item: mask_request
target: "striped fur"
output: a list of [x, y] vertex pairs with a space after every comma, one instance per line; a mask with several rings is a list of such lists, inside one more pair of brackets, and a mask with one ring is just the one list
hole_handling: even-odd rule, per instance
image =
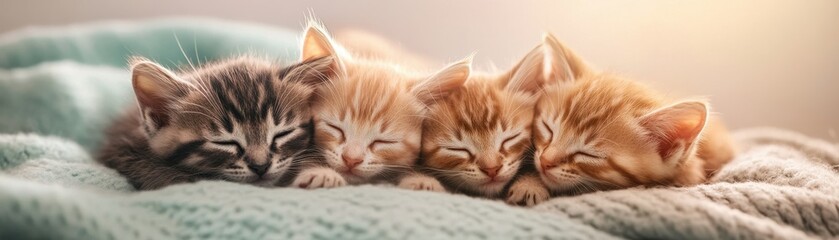
[[423, 167], [438, 178], [450, 189], [469, 194], [490, 197], [498, 197], [506, 185], [515, 175], [524, 159], [531, 149], [530, 137], [534, 103], [537, 99], [535, 94], [540, 87], [543, 55], [537, 48], [529, 54], [515, 67], [507, 73], [499, 74], [474, 74], [463, 87], [459, 88], [438, 104], [431, 107], [428, 118], [424, 124], [422, 141]]
[[[544, 44], [550, 56], [549, 67], [552, 84], [544, 88], [544, 95], [536, 105], [533, 136], [535, 146], [534, 163], [543, 181], [552, 191], [562, 193], [580, 192], [645, 185], [672, 185], [685, 186], [699, 183], [722, 164], [732, 158], [733, 151], [723, 126], [713, 118], [709, 119], [707, 103], [700, 101], [669, 102], [641, 84], [612, 75], [591, 70], [583, 62], [554, 38], [548, 35]], [[715, 146], [715, 148], [703, 148], [703, 146]]]
[[132, 61], [133, 82], [139, 105], [117, 120], [108, 131], [108, 141], [97, 159], [125, 175], [138, 189], [153, 189], [176, 183], [208, 179], [220, 179], [271, 187], [287, 174], [294, 164], [308, 157], [306, 153], [311, 141], [312, 123], [309, 106], [312, 93], [321, 80], [313, 73], [326, 66], [330, 59], [319, 59], [283, 68], [277, 64], [250, 57], [241, 57], [186, 70], [176, 74], [148, 60], [137, 58]]
[[355, 184], [382, 180], [393, 181], [403, 173], [411, 170], [419, 154], [422, 123], [428, 106], [434, 104], [436, 98], [445, 97], [451, 89], [461, 85], [469, 75], [469, 60], [455, 63], [432, 75], [411, 72], [389, 63], [373, 59], [355, 58], [344, 52], [326, 33], [320, 26], [313, 25], [307, 29], [303, 44], [303, 60], [327, 56], [333, 58], [332, 71], [323, 73], [330, 80], [316, 91], [318, 96], [313, 105], [316, 147], [325, 159], [324, 165], [311, 174], [305, 170], [294, 183], [307, 188], [341, 186], [343, 181]]

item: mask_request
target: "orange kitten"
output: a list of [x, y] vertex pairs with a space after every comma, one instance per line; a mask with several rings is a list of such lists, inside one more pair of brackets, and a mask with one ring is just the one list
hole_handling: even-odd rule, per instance
[[[734, 152], [726, 131], [720, 122], [709, 117], [709, 105], [703, 101], [693, 101], [669, 102], [641, 84], [612, 75], [591, 70], [587, 65], [553, 37], [548, 35], [544, 44], [548, 52], [548, 80], [554, 83], [544, 88], [544, 94], [536, 106], [533, 136], [535, 149], [534, 162], [544, 186], [530, 178], [527, 184], [514, 185], [510, 191], [510, 195], [545, 191], [538, 188], [547, 186], [554, 193], [568, 193], [641, 186], [665, 185], [676, 186], [687, 186], [704, 182], [707, 176], [733, 157]], [[533, 200], [534, 204], [547, 198], [540, 197]]]
[[411, 169], [419, 154], [423, 118], [428, 106], [463, 84], [470, 73], [471, 59], [457, 62], [430, 76], [414, 74], [387, 62], [353, 57], [339, 46], [319, 27], [311, 26], [306, 30], [301, 57], [305, 60], [329, 57], [333, 60], [331, 71], [322, 73], [328, 79], [324, 85], [318, 89], [318, 99], [313, 102], [312, 109], [314, 113], [315, 145], [324, 158], [323, 165], [303, 169], [292, 185], [307, 188], [342, 186], [347, 183], [356, 184], [381, 180], [392, 181]]
[[473, 74], [464, 86], [457, 89], [439, 103], [430, 108], [429, 115], [424, 125], [422, 141], [423, 166], [436, 176], [449, 188], [469, 194], [490, 197], [499, 197], [504, 188], [515, 175], [531, 147], [531, 130], [533, 111], [542, 77], [544, 57], [539, 47], [532, 51], [516, 66], [508, 72], [501, 74]]

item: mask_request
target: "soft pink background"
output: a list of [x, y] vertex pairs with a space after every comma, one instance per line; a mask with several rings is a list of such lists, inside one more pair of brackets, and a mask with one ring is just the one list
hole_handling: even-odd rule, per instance
[[644, 81], [673, 96], [707, 96], [732, 128], [759, 126], [780, 126], [839, 142], [839, 115], [839, 1], [826, 0], [798, 1], [772, 0], [743, 0], [679, 1], [657, 0], [631, 1], [412, 1], [227, 1], [189, 0], [167, 1], [160, 0], [132, 2], [103, 0], [59, 1], [31, 1], [5, 0], [0, 3], [0, 32], [30, 25], [54, 25], [104, 19], [140, 19], [165, 16], [200, 16], [252, 21], [300, 29], [306, 12], [312, 10], [332, 31], [348, 27], [362, 28], [390, 37], [407, 48], [441, 61], [458, 59], [476, 50], [478, 66], [489, 66], [491, 61], [500, 68], [506, 67], [539, 42], [543, 30], [550, 30], [598, 68], [620, 73]]

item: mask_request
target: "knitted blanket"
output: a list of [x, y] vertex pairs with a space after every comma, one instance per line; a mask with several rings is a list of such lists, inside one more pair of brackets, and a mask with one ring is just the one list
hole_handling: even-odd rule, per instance
[[401, 190], [390, 186], [368, 185], [316, 190], [281, 188], [270, 189], [219, 181], [209, 181], [173, 186], [154, 191], [137, 192], [121, 175], [94, 162], [90, 155], [101, 140], [101, 128], [133, 100], [123, 59], [130, 54], [146, 55], [173, 66], [185, 61], [184, 54], [195, 63], [250, 50], [283, 59], [293, 58], [296, 49], [294, 32], [264, 26], [208, 20], [172, 19], [138, 23], [119, 22], [23, 30], [0, 36], [0, 239], [170, 239], [177, 238], [248, 239], [617, 239], [621, 238], [784, 239], [836, 238], [839, 234], [839, 146], [778, 129], [745, 129], [734, 134], [743, 152], [707, 184], [683, 188], [639, 188], [601, 192], [553, 199], [533, 208], [510, 207], [499, 201], [472, 198], [460, 195]]

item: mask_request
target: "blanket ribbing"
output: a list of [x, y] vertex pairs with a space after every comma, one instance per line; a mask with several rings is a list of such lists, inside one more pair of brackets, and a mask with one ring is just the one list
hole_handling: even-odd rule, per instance
[[839, 174], [831, 167], [839, 164], [836, 146], [819, 140], [810, 139], [791, 132], [771, 129], [754, 129], [740, 132], [736, 136], [744, 151], [736, 160], [726, 166], [707, 184], [684, 188], [673, 188], [631, 189], [596, 193], [554, 200], [535, 207], [541, 210], [550, 211], [579, 220], [605, 231], [633, 238], [646, 238], [755, 239], [800, 239], [806, 236], [834, 237], [839, 235]]

